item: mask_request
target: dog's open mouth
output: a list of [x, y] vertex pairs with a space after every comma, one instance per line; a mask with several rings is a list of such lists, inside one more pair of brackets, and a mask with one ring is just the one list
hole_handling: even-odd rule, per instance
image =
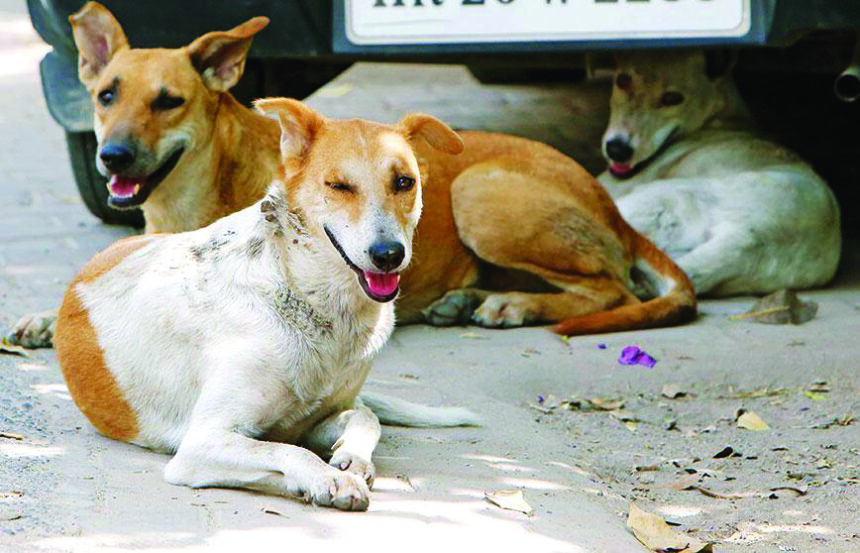
[[119, 209], [126, 209], [136, 207], [144, 203], [151, 193], [175, 167], [184, 152], [184, 148], [179, 148], [172, 154], [165, 161], [158, 169], [146, 176], [112, 175], [107, 184], [109, 195], [108, 202], [110, 206]]
[[399, 292], [399, 286], [400, 274], [395, 272], [383, 273], [362, 270], [351, 261], [330, 230], [324, 226], [325, 232], [332, 244], [339, 253], [345, 262], [357, 275], [359, 283], [366, 295], [371, 299], [378, 302], [383, 303], [391, 301], [396, 298]]
[[621, 180], [630, 178], [646, 167], [649, 163], [660, 155], [672, 145], [679, 129], [677, 126], [669, 134], [657, 150], [647, 158], [635, 164], [621, 163], [613, 161], [609, 161], [608, 169], [611, 175], [616, 178]]
[[636, 166], [629, 164], [620, 163], [616, 162], [610, 162], [609, 167], [609, 171], [615, 178], [622, 179], [627, 178], [633, 174], [636, 169]]

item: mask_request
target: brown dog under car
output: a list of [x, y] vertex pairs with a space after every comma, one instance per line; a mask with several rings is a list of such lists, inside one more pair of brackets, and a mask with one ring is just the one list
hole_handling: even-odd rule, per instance
[[[435, 151], [420, 143], [416, 149], [424, 185], [424, 211], [414, 240], [415, 260], [402, 275], [397, 314], [400, 324], [424, 322], [435, 325], [475, 324], [496, 328], [555, 323], [554, 330], [567, 334], [610, 332], [680, 324], [695, 318], [696, 303], [691, 284], [681, 269], [622, 219], [611, 199], [596, 180], [570, 158], [544, 144], [508, 135], [466, 131], [460, 133], [465, 147], [460, 155]], [[116, 205], [140, 205], [146, 217], [146, 232], [179, 232], [200, 227], [260, 200], [277, 167], [281, 149], [277, 123], [239, 104], [228, 91], [240, 78], [252, 36], [266, 26], [266, 18], [255, 18], [229, 31], [209, 33], [178, 49], [131, 49], [119, 24], [105, 7], [91, 1], [71, 18], [80, 55], [80, 78], [92, 93], [101, 169], [110, 177]], [[52, 312], [21, 320], [12, 333], [13, 341], [29, 346], [50, 345]], [[133, 159], [110, 159], [118, 142], [132, 145]], [[647, 290], [655, 298], [642, 302], [633, 291]]]

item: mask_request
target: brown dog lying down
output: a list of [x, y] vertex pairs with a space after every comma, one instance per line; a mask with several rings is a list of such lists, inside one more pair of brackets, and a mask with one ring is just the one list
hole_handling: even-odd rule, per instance
[[[515, 137], [481, 132], [463, 132], [464, 151], [459, 157], [420, 146], [416, 151], [424, 180], [424, 213], [417, 232], [415, 260], [401, 277], [403, 293], [397, 304], [398, 320], [403, 323], [425, 322], [438, 326], [473, 323], [489, 328], [563, 322], [554, 329], [567, 334], [606, 332], [680, 324], [695, 317], [696, 303], [690, 282], [671, 260], [625, 223], [600, 184], [574, 161], [546, 145]], [[241, 106], [227, 91], [239, 79], [252, 35], [266, 24], [258, 17], [228, 32], [208, 33], [187, 47], [174, 50], [130, 50], [120, 25], [104, 7], [91, 2], [72, 18], [80, 59], [80, 76], [92, 92], [96, 110], [96, 132], [102, 158], [106, 148], [120, 139], [135, 144], [136, 151], [150, 152], [135, 170], [101, 165], [122, 194], [133, 193], [130, 198], [111, 199], [116, 206], [141, 204], [147, 220], [146, 232], [176, 232], [199, 227], [259, 200], [279, 158], [277, 123]], [[30, 346], [51, 334], [43, 319], [20, 322], [11, 337]], [[134, 183], [134, 176], [155, 171], [161, 181]], [[635, 288], [660, 297], [642, 304], [632, 292]], [[380, 256], [380, 263], [393, 263], [402, 252], [393, 250]], [[165, 176], [162, 164], [181, 153]]]

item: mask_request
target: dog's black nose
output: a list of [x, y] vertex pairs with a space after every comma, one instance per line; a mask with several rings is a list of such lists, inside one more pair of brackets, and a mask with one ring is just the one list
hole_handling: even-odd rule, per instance
[[135, 156], [132, 150], [123, 144], [111, 143], [107, 143], [101, 149], [99, 153], [99, 157], [102, 161], [107, 169], [114, 173], [120, 173], [126, 169], [134, 162]]
[[393, 270], [400, 266], [405, 255], [405, 249], [403, 245], [397, 242], [379, 242], [372, 245], [368, 250], [371, 260], [374, 266], [383, 272], [388, 272]]
[[611, 160], [619, 163], [623, 163], [630, 160], [632, 158], [634, 151], [626, 139], [619, 137], [614, 137], [606, 143], [606, 151], [607, 155]]

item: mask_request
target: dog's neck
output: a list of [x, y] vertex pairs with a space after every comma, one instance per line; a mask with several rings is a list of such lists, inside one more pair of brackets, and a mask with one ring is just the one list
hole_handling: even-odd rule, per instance
[[228, 93], [222, 93], [215, 110], [210, 134], [200, 137], [192, 149], [186, 152], [179, 165], [153, 193], [143, 206], [146, 222], [146, 232], [178, 232], [197, 229], [235, 211], [249, 206], [263, 197], [279, 162], [279, 129], [277, 123], [243, 106]]

